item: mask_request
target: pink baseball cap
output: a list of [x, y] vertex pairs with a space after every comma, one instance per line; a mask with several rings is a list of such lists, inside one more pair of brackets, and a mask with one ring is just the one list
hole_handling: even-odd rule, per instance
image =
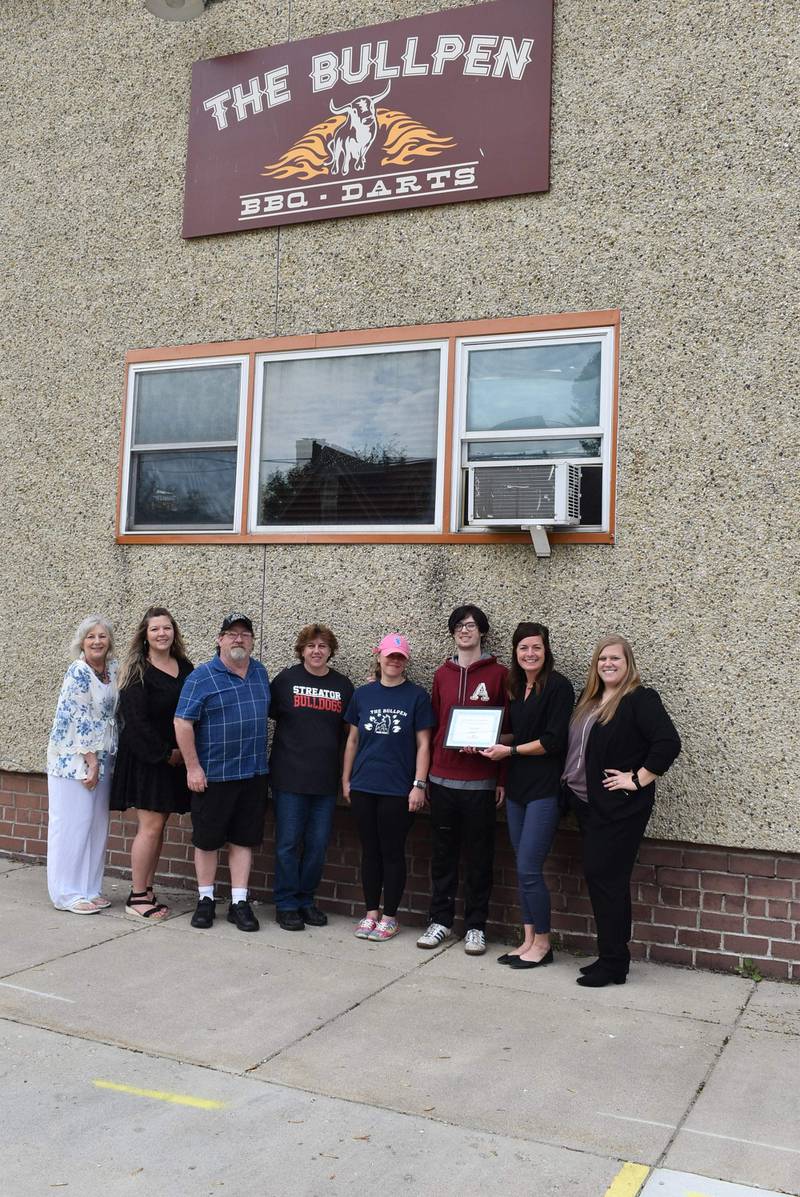
[[392, 633], [384, 636], [380, 643], [375, 651], [379, 655], [399, 654], [410, 660], [411, 653], [408, 640], [404, 635], [397, 633]]

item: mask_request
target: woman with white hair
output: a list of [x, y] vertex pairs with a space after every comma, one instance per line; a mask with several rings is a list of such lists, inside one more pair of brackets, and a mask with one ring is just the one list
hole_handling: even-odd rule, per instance
[[117, 700], [117, 664], [113, 657], [113, 625], [104, 617], [90, 614], [77, 628], [71, 647], [75, 658], [68, 668], [61, 688], [48, 747], [47, 762], [49, 806], [47, 876], [49, 895], [55, 908], [79, 914], [95, 914], [111, 904], [101, 893], [108, 827], [109, 797], [117, 739], [115, 715]]

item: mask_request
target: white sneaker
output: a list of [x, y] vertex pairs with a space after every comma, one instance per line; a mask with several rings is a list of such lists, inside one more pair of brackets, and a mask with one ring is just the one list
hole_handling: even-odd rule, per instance
[[452, 936], [452, 929], [436, 922], [432, 922], [424, 933], [417, 939], [416, 943], [419, 948], [428, 949], [432, 949], [438, 947], [446, 940]]
[[466, 954], [473, 955], [483, 955], [486, 951], [486, 944], [484, 932], [478, 929], [471, 929], [466, 932], [464, 946]]

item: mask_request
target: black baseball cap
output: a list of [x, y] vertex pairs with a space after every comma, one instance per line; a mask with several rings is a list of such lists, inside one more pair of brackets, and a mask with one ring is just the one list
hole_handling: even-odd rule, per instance
[[226, 632], [233, 626], [238, 624], [243, 625], [253, 636], [254, 630], [252, 622], [245, 614], [238, 612], [232, 612], [224, 617], [220, 629], [220, 635]]

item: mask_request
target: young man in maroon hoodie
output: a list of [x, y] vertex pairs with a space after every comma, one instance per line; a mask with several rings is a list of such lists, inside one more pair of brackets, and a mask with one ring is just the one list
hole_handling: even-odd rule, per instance
[[456, 653], [435, 672], [432, 691], [432, 704], [437, 718], [429, 780], [432, 839], [430, 925], [417, 941], [418, 948], [435, 948], [451, 936], [459, 878], [460, 856], [465, 858], [465, 951], [472, 956], [485, 953], [485, 927], [492, 884], [496, 811], [503, 802], [503, 788], [499, 781], [497, 766], [478, 753], [448, 749], [443, 745], [452, 707], [506, 706], [507, 669], [492, 656], [483, 652], [482, 644], [490, 625], [484, 612], [472, 603], [454, 609], [447, 624], [454, 641]]

